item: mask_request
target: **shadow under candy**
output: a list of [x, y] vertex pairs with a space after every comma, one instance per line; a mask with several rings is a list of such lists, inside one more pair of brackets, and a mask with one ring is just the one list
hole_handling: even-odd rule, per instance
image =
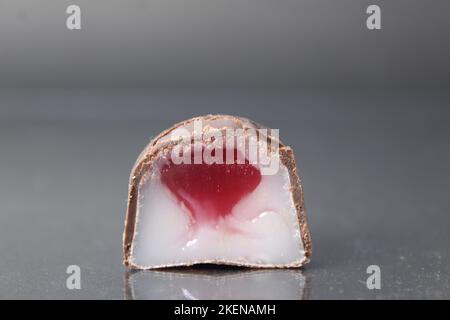
[[251, 300], [297, 300], [308, 299], [309, 289], [307, 278], [302, 270], [282, 269], [259, 270], [230, 267], [225, 268], [214, 266], [199, 266], [192, 268], [173, 268], [162, 270], [131, 270], [125, 272], [124, 281], [124, 298], [128, 300], [164, 300], [168, 299], [187, 300], [230, 300], [234, 299]]

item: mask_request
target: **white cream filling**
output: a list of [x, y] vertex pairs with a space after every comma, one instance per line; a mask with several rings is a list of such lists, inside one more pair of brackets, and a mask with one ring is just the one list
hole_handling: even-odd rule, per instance
[[[244, 198], [232, 209], [232, 213], [215, 226], [204, 226], [194, 231], [191, 226], [190, 214], [161, 182], [157, 170], [139, 187], [138, 207], [135, 234], [131, 250], [131, 263], [141, 268], [173, 265], [179, 265], [214, 261], [259, 266], [284, 265], [302, 262], [304, 258], [304, 250], [301, 239], [300, 228], [297, 215], [289, 189], [291, 185], [287, 168], [280, 164], [280, 169], [277, 174], [269, 176], [262, 176], [262, 180], [256, 189]], [[240, 230], [240, 232], [233, 232], [229, 230]]]

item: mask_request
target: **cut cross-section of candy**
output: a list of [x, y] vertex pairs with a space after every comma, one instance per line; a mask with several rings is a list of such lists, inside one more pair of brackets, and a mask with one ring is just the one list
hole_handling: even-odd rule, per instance
[[[125, 223], [124, 242], [125, 265], [133, 268], [147, 269], [208, 263], [257, 267], [298, 267], [308, 262], [311, 254], [311, 240], [304, 206], [302, 185], [298, 176], [292, 149], [279, 141], [277, 137], [260, 125], [244, 118], [220, 115], [212, 115], [190, 119], [178, 124], [160, 134], [141, 153], [131, 173], [127, 214]], [[259, 148], [265, 151], [265, 163], [259, 153], [254, 157], [251, 153]], [[276, 170], [267, 170], [267, 161], [277, 164]], [[237, 135], [228, 141], [229, 134], [228, 130]], [[187, 155], [180, 161], [180, 156], [183, 152]], [[180, 131], [184, 132], [184, 138], [179, 135]], [[196, 125], [200, 122], [200, 130]]]
[[203, 163], [199, 164], [175, 164], [170, 160], [160, 169], [160, 178], [164, 186], [166, 186], [176, 198], [179, 203], [188, 209], [193, 219], [197, 223], [202, 223], [217, 224], [222, 219], [226, 219], [232, 212], [232, 210], [238, 202], [254, 191], [261, 181], [261, 174], [259, 169], [249, 163], [241, 164], [228, 164], [224, 163], [220, 164], [207, 164]]

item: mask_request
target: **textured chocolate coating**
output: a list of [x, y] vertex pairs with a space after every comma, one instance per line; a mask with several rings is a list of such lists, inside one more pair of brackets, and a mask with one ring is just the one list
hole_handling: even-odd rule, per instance
[[[173, 141], [167, 138], [173, 130], [191, 124], [196, 120], [201, 120], [206, 123], [217, 120], [231, 121], [240, 129], [244, 129], [244, 134], [246, 129], [267, 129], [266, 127], [245, 118], [226, 115], [207, 115], [205, 116], [197, 117], [178, 123], [161, 133], [149, 143], [141, 153], [135, 163], [130, 175], [129, 186], [128, 201], [123, 240], [124, 260], [124, 264], [131, 268], [137, 268], [131, 261], [131, 250], [134, 236], [138, 203], [138, 191], [140, 184], [144, 183], [145, 173], [151, 171], [154, 162], [160, 155], [171, 151], [178, 141]], [[301, 239], [305, 253], [304, 259], [298, 263], [279, 265], [260, 265], [237, 263], [222, 260], [200, 261], [192, 263], [185, 263], [186, 266], [198, 263], [225, 264], [260, 268], [280, 268], [299, 267], [309, 262], [312, 251], [312, 246], [310, 232], [308, 225], [304, 202], [302, 183], [297, 171], [293, 150], [289, 146], [285, 146], [281, 141], [278, 141], [279, 145], [280, 162], [288, 169], [291, 183], [290, 190], [294, 205], [296, 210], [301, 232]], [[269, 142], [273, 139], [270, 135], [270, 128], [267, 138]], [[205, 132], [210, 129], [207, 125], [202, 129]], [[226, 130], [226, 125], [222, 128], [218, 128], [215, 130]], [[169, 267], [172, 265], [166, 265], [158, 267]], [[268, 146], [270, 151], [270, 142]]]

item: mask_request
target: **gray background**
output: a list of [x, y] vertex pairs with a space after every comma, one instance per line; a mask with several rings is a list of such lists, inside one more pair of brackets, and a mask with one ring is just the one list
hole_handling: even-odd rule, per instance
[[[450, 87], [450, 1], [372, 1], [381, 5], [383, 30], [372, 32], [365, 28], [366, 1], [126, 1], [76, 1], [82, 8], [83, 30], [65, 30], [65, 9], [69, 1], [0, 1], [0, 256], [0, 298], [54, 299], [213, 298], [359, 299], [450, 298], [450, 184], [449, 153]], [[122, 265], [121, 243], [129, 173], [136, 157], [150, 138], [175, 122], [198, 114], [225, 113], [249, 117], [279, 130], [283, 140], [294, 148], [305, 189], [305, 197], [313, 240], [313, 261], [302, 270], [262, 271], [218, 268], [129, 273]], [[368, 291], [365, 284], [367, 265], [378, 264], [382, 272], [382, 290]], [[67, 265], [78, 264], [82, 271], [82, 290], [66, 290]]]
[[[444, 87], [450, 84], [450, 23], [448, 17], [450, 2], [446, 0], [398, 0], [394, 1], [320, 0], [130, 0], [125, 3], [119, 0], [57, 0], [0, 0], [0, 86], [61, 87], [109, 87], [196, 88], [201, 90], [215, 88], [262, 88], [272, 90], [276, 88], [311, 88], [315, 89], [358, 88], [405, 88]], [[369, 4], [379, 4], [382, 8], [382, 31], [372, 32], [365, 27], [366, 9]], [[68, 31], [65, 26], [67, 5], [75, 3], [81, 6], [82, 12], [82, 31]]]

